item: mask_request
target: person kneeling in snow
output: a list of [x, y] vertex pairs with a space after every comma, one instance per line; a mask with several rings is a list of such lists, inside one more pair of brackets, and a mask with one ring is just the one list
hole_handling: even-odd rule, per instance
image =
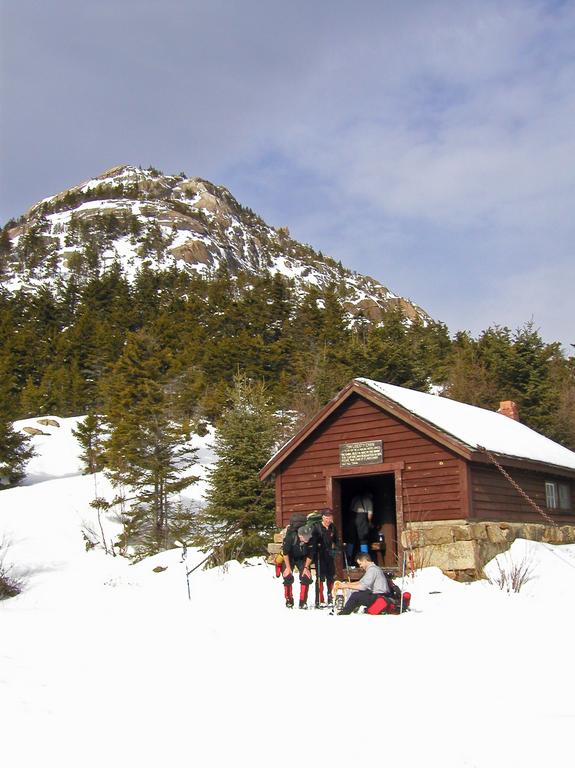
[[285, 535], [282, 549], [284, 561], [282, 574], [287, 608], [292, 608], [294, 604], [293, 593], [293, 585], [294, 581], [293, 568], [297, 567], [299, 572], [300, 588], [299, 609], [306, 609], [309, 587], [312, 582], [311, 571], [311, 564], [313, 559], [312, 530], [307, 526], [302, 526], [296, 532], [290, 525]]
[[357, 610], [360, 606], [365, 606], [368, 610], [372, 604], [381, 597], [390, 594], [390, 587], [384, 571], [373, 562], [369, 554], [360, 553], [356, 560], [358, 566], [365, 572], [359, 582], [336, 582], [333, 588], [341, 588], [353, 591], [339, 615], [348, 615]]

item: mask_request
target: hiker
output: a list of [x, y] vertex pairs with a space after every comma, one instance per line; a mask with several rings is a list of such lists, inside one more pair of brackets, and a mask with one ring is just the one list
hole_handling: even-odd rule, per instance
[[365, 572], [359, 582], [336, 582], [333, 588], [341, 588], [353, 591], [339, 615], [348, 615], [355, 611], [361, 606], [368, 608], [380, 597], [389, 594], [390, 588], [385, 574], [383, 570], [373, 562], [369, 554], [365, 553], [360, 553], [356, 560], [357, 564]]
[[353, 497], [351, 504], [351, 511], [353, 515], [358, 544], [360, 553], [369, 553], [369, 542], [370, 530], [373, 524], [374, 507], [373, 500], [373, 493], [369, 490]]
[[316, 587], [315, 604], [318, 608], [320, 603], [324, 603], [325, 598], [324, 591], [324, 581], [326, 584], [328, 605], [332, 603], [332, 592], [335, 576], [335, 557], [339, 541], [336, 528], [333, 521], [333, 510], [325, 508], [321, 510], [321, 518], [313, 527], [313, 541], [314, 559], [316, 571]]
[[296, 529], [293, 525], [289, 525], [284, 538], [282, 550], [284, 562], [282, 570], [286, 607], [293, 608], [294, 604], [293, 592], [294, 576], [293, 569], [298, 568], [300, 585], [299, 608], [306, 610], [309, 588], [312, 582], [311, 571], [311, 565], [313, 560], [312, 527], [304, 525]]

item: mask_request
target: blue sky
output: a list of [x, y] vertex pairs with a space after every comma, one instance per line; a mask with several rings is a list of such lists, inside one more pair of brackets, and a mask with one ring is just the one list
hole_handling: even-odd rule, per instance
[[71, 0], [1, 0], [0, 222], [19, 215], [35, 202], [123, 162], [201, 177], [223, 185], [273, 226], [288, 226], [292, 235], [413, 300], [454, 331], [467, 328], [474, 334], [495, 323], [515, 328], [532, 319], [547, 341], [575, 342], [572, 302], [575, 268], [575, 3], [528, 0], [413, 0], [404, 3], [387, 0], [209, 0], [99, 0], [98, 4]]

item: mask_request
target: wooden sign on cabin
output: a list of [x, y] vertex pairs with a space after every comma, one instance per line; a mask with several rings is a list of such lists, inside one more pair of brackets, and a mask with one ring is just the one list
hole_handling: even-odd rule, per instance
[[366, 441], [350, 443], [345, 443], [340, 445], [340, 467], [350, 467], [371, 464], [378, 464], [383, 462], [383, 440], [372, 440]]

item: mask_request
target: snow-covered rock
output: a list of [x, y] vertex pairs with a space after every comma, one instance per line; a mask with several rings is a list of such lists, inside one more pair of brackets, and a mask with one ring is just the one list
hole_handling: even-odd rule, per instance
[[384, 309], [400, 307], [409, 321], [419, 317], [425, 322], [430, 318], [423, 310], [390, 290], [374, 279], [349, 270], [333, 260], [292, 239], [285, 228], [274, 229], [251, 210], [242, 206], [227, 189], [199, 178], [164, 175], [153, 169], [144, 170], [125, 165], [112, 168], [101, 175], [42, 201], [29, 209], [19, 221], [7, 224], [12, 248], [1, 283], [9, 290], [33, 290], [43, 285], [50, 286], [73, 273], [81, 280], [88, 260], [93, 264], [95, 250], [98, 255], [98, 269], [104, 272], [117, 263], [130, 279], [144, 263], [149, 269], [166, 270], [172, 267], [199, 273], [225, 267], [233, 274], [254, 275], [267, 271], [288, 277], [300, 291], [310, 286], [337, 285], [351, 322], [360, 313], [378, 322]]

